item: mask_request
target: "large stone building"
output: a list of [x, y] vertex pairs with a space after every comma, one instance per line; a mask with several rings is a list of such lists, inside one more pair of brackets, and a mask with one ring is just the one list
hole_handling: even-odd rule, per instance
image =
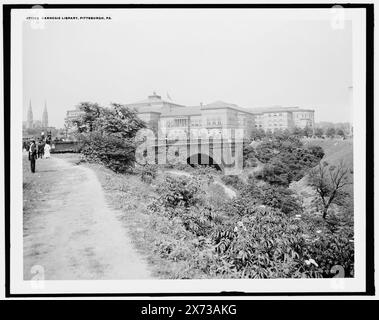
[[314, 110], [310, 109], [306, 109], [297, 107], [288, 107], [277, 106], [273, 107], [263, 108], [259, 108], [249, 109], [255, 113], [255, 128], [273, 131], [279, 129], [293, 129], [294, 127], [303, 128], [308, 127], [313, 130], [315, 125], [314, 116]]
[[254, 127], [254, 113], [250, 110], [241, 108], [234, 104], [218, 101], [208, 104], [196, 106], [186, 106], [177, 104], [164, 100], [158, 95], [154, 93], [145, 100], [133, 103], [127, 105], [128, 107], [136, 109], [141, 119], [147, 122], [151, 128], [158, 129], [164, 133], [183, 131], [188, 134], [201, 134], [201, 130], [205, 129], [207, 132], [220, 133], [222, 129], [230, 129], [232, 132], [236, 129], [242, 129], [245, 135]]
[[144, 100], [126, 105], [126, 106], [136, 109], [141, 119], [147, 122], [151, 128], [159, 129], [164, 133], [169, 131], [174, 132], [176, 128], [185, 131], [186, 133], [200, 131], [200, 128], [209, 132], [219, 133], [222, 129], [242, 129], [244, 136], [248, 136], [253, 129], [261, 129], [274, 131], [280, 129], [292, 129], [295, 127], [303, 128], [308, 127], [313, 130], [314, 126], [314, 110], [295, 107], [285, 107], [279, 106], [264, 108], [242, 108], [234, 104], [218, 101], [208, 104], [201, 104], [198, 106], [185, 106], [164, 100], [155, 93]]
[[[200, 104], [197, 106], [187, 106], [163, 99], [154, 92], [144, 100], [126, 104], [130, 108], [135, 109], [138, 113], [139, 117], [146, 122], [151, 129], [167, 134], [181, 132], [193, 135], [200, 135], [204, 132], [215, 134], [221, 133], [223, 129], [228, 129], [232, 132], [239, 129], [246, 138], [255, 129], [269, 130], [274, 131], [280, 129], [292, 129], [295, 127], [303, 128], [308, 127], [314, 129], [314, 110], [295, 107], [285, 107], [279, 106], [263, 108], [243, 108], [231, 103], [220, 101], [207, 104]], [[66, 120], [72, 120], [82, 113], [77, 106], [77, 109], [67, 111]]]

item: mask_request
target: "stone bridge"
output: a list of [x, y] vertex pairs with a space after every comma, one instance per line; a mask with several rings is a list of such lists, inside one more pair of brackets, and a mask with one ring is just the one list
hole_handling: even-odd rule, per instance
[[172, 164], [209, 165], [213, 166], [227, 174], [239, 174], [243, 167], [243, 139], [200, 139], [170, 140], [147, 139], [137, 148], [136, 155], [136, 161], [138, 165], [153, 164]]

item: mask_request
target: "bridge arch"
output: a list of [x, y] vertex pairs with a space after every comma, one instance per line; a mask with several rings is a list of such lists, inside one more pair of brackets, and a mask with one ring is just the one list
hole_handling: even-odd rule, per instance
[[187, 164], [192, 165], [190, 166], [199, 165], [204, 165], [214, 167], [216, 170], [223, 171], [223, 167], [221, 163], [219, 163], [213, 159], [210, 155], [203, 153], [195, 153], [187, 157]]

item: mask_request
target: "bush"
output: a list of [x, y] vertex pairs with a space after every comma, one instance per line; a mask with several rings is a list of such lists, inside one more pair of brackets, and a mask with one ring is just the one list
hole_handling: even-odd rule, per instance
[[178, 207], [183, 207], [188, 208], [198, 203], [200, 198], [199, 194], [200, 186], [199, 180], [192, 177], [178, 176], [173, 177], [169, 175], [164, 178], [164, 181], [157, 186], [156, 191], [159, 196], [159, 198], [152, 204], [151, 209], [156, 212], [157, 211], [161, 211], [163, 209], [174, 209]]
[[344, 228], [335, 233], [329, 232], [319, 235], [308, 247], [307, 254], [316, 261], [319, 266], [322, 277], [329, 278], [336, 276], [331, 272], [333, 267], [338, 266], [343, 267], [344, 273], [343, 277], [354, 277], [354, 245], [352, 228]]
[[221, 180], [227, 185], [231, 186], [236, 189], [239, 190], [240, 190], [244, 188], [245, 184], [237, 175], [225, 175], [221, 177]]
[[257, 161], [255, 148], [251, 146], [248, 144], [249, 145], [244, 145], [243, 152], [243, 166], [246, 167], [255, 167], [258, 165], [258, 161]]
[[114, 171], [123, 173], [131, 170], [134, 165], [135, 159], [135, 152], [137, 145], [135, 138], [137, 131], [145, 127], [145, 123], [139, 119], [135, 111], [131, 110], [124, 106], [117, 104], [112, 104], [110, 108], [103, 108], [96, 104], [86, 103], [81, 103], [78, 108], [84, 112], [76, 119], [72, 121], [77, 130], [76, 134], [80, 144], [79, 151], [85, 156], [87, 160], [98, 162], [104, 165]]
[[310, 169], [317, 165], [320, 161], [324, 154], [322, 148], [313, 146], [311, 147], [305, 147], [299, 139], [293, 136], [287, 137], [276, 137], [272, 139], [267, 139], [257, 146], [256, 151], [256, 158], [265, 164], [262, 170], [256, 173], [256, 178], [263, 180], [271, 184], [288, 187], [291, 182], [300, 180], [306, 173]]
[[[299, 278], [332, 277], [336, 275], [330, 271], [334, 265], [341, 265], [345, 270], [345, 277], [351, 277], [354, 273], [354, 247], [352, 241], [352, 229], [351, 225], [328, 226], [324, 220], [311, 217], [306, 219], [300, 218], [302, 208], [298, 198], [289, 189], [260, 182], [258, 187], [251, 178], [240, 191], [240, 196], [220, 203], [210, 201], [208, 192], [204, 192], [204, 185], [200, 177], [168, 176], [157, 187], [158, 196], [148, 208], [154, 213], [154, 219], [160, 236], [155, 245], [156, 252], [160, 257], [173, 262], [171, 278]], [[234, 183], [239, 182], [236, 177], [221, 178]]]
[[217, 171], [217, 169], [211, 166], [200, 165], [196, 165], [195, 164], [194, 169], [192, 172], [193, 176], [196, 177], [204, 182], [208, 185], [209, 185], [214, 182], [215, 178], [215, 176], [219, 175], [219, 171]]
[[[319, 271], [312, 266], [307, 265], [305, 261], [309, 258], [305, 254], [306, 243], [303, 237], [303, 231], [300, 224], [294, 219], [286, 217], [283, 213], [278, 210], [270, 208], [262, 208], [257, 206], [253, 206], [249, 208], [250, 215], [239, 214], [240, 219], [235, 219], [233, 224], [219, 229], [213, 235], [214, 243], [217, 253], [222, 256], [225, 261], [236, 276], [244, 278], [283, 278], [316, 277], [320, 276]], [[220, 271], [224, 269], [223, 266]]]
[[135, 145], [134, 141], [117, 137], [110, 135], [104, 135], [98, 132], [92, 132], [82, 136], [80, 152], [85, 156], [87, 160], [101, 163], [102, 164], [114, 171], [124, 173], [130, 171], [134, 163], [134, 159]]
[[241, 192], [241, 197], [250, 197], [255, 199], [256, 203], [278, 209], [282, 212], [288, 215], [293, 215], [302, 213], [302, 207], [300, 199], [293, 191], [287, 188], [279, 187], [272, 186], [267, 184], [264, 184], [258, 187], [253, 181], [249, 181], [249, 182]]
[[181, 171], [191, 172], [193, 171], [193, 167], [186, 163], [177, 163], [170, 166], [172, 167], [170, 168]]
[[149, 184], [155, 179], [156, 179], [158, 173], [158, 169], [157, 165], [149, 165], [149, 164], [135, 169], [135, 172], [140, 175], [142, 181]]

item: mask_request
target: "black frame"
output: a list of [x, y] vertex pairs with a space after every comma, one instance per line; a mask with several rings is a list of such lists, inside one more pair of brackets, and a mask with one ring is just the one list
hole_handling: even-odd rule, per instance
[[[3, 5], [3, 36], [4, 98], [4, 165], [5, 214], [5, 297], [11, 298], [38, 297], [172, 297], [186, 296], [190, 297], [203, 296], [227, 296], [231, 297], [244, 296], [340, 296], [375, 295], [374, 276], [374, 175], [373, 169], [374, 165], [374, 57], [374, 7], [373, 3], [339, 4], [345, 8], [359, 8], [366, 9], [366, 291], [360, 292], [317, 292], [313, 293], [303, 292], [292, 292], [252, 293], [248, 292], [192, 293], [99, 293], [39, 294], [11, 294], [10, 289], [10, 144], [11, 140], [10, 133], [10, 106], [10, 83], [11, 75], [10, 71], [11, 53], [10, 41], [11, 27], [11, 9], [30, 9], [36, 4], [17, 4]], [[228, 9], [237, 8], [247, 9], [251, 8], [256, 9], [262, 8], [269, 9], [284, 9], [288, 8], [297, 9], [306, 8], [310, 9], [322, 8], [327, 9], [336, 4], [43, 4], [42, 6], [47, 9], [138, 9], [197, 8], [201, 9], [214, 8], [224, 8]]]

